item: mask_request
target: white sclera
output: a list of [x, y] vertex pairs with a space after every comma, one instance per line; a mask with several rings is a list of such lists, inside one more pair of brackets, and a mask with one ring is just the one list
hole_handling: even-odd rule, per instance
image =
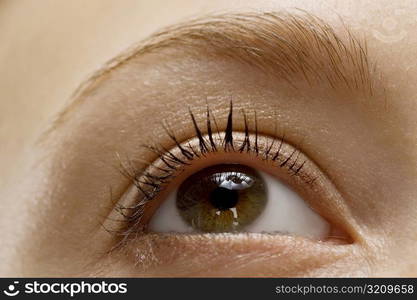
[[149, 230], [155, 232], [177, 232], [181, 233], [194, 232], [195, 230], [188, 224], [184, 220], [181, 216], [176, 206], [176, 200], [178, 188], [177, 190], [176, 188], [160, 206], [152, 217], [150, 222], [148, 226]]
[[[277, 179], [263, 172], [259, 172], [265, 182], [268, 198], [266, 206], [261, 214], [251, 223], [241, 231], [263, 233], [261, 232], [288, 234], [320, 239], [324, 238], [328, 235], [330, 228], [329, 223], [311, 209], [303, 199], [295, 192]], [[190, 233], [196, 231], [190, 225], [186, 223], [180, 215], [176, 206], [176, 201], [177, 191], [175, 189], [156, 211], [149, 224], [149, 230], [155, 232], [169, 232]]]
[[259, 172], [264, 180], [267, 188], [268, 200], [265, 208], [261, 215], [256, 218], [254, 222], [245, 227], [245, 231], [250, 232], [277, 232], [319, 239], [324, 238], [328, 235], [330, 228], [330, 224], [309, 207], [307, 203], [294, 191], [286, 185], [277, 179], [263, 172]]

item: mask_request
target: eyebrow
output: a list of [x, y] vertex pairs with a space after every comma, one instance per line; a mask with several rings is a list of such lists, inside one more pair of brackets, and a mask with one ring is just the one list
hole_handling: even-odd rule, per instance
[[257, 68], [263, 72], [270, 73], [294, 86], [294, 78], [300, 79], [312, 86], [325, 84], [333, 90], [347, 90], [367, 96], [372, 96], [375, 90], [376, 74], [377, 69], [375, 63], [370, 61], [365, 40], [357, 38], [346, 26], [342, 26], [342, 32], [338, 34], [332, 27], [323, 20], [311, 14], [301, 11], [296, 14], [283, 12], [239, 13], [228, 13], [203, 17], [167, 27], [128, 49], [108, 62], [77, 88], [71, 97], [69, 104], [57, 117], [52, 127], [56, 127], [66, 119], [69, 113], [83, 101], [83, 97], [95, 89], [111, 72], [135, 58], [167, 49], [181, 49], [185, 54], [194, 55], [213, 55], [228, 58]]

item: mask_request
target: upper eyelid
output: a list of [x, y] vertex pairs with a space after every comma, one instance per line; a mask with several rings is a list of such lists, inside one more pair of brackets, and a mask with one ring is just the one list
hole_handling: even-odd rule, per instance
[[270, 73], [294, 86], [293, 78], [302, 79], [310, 84], [314, 82], [322, 85], [326, 83], [329, 88], [339, 90], [347, 89], [354, 93], [363, 93], [368, 96], [372, 96], [376, 90], [385, 91], [384, 87], [376, 89], [376, 79], [381, 76], [374, 76], [376, 68], [375, 63], [371, 61], [367, 51], [366, 43], [358, 39], [346, 28], [346, 38], [339, 36], [329, 24], [311, 14], [294, 14], [279, 12], [265, 12], [261, 13], [253, 13], [223, 14], [196, 19], [166, 28], [112, 59], [96, 72], [86, 81], [82, 83], [72, 95], [70, 103], [57, 117], [54, 123], [41, 137], [40, 142], [67, 120], [72, 111], [76, 110], [84, 101], [87, 95], [100, 86], [100, 82], [108, 75], [132, 59], [169, 48], [179, 49], [183, 51], [189, 48], [194, 49], [193, 53], [207, 52], [219, 55], [225, 55], [234, 60], [247, 63], [265, 72]]
[[[189, 107], [189, 114], [190, 122], [194, 129], [194, 136], [198, 141], [197, 150], [189, 144], [183, 145], [167, 124], [163, 122], [162, 125], [168, 137], [175, 145], [178, 151], [178, 155], [172, 153], [170, 149], [164, 146], [162, 141], [152, 145], [144, 144], [142, 146], [158, 156], [156, 158], [162, 160], [163, 166], [158, 168], [166, 173], [176, 169], [178, 164], [183, 165], [189, 165], [188, 161], [199, 158], [209, 152], [218, 152], [219, 148], [223, 148], [222, 151], [227, 152], [253, 152], [258, 156], [261, 147], [258, 143], [259, 134], [257, 114], [254, 110], [252, 125], [249, 125], [248, 116], [246, 112], [242, 109], [243, 121], [244, 123], [243, 138], [235, 143], [234, 138], [236, 128], [234, 126], [234, 113], [233, 102], [230, 101], [229, 111], [226, 119], [225, 130], [222, 137], [214, 114], [210, 113], [210, 109], [207, 103], [206, 125], [205, 129], [199, 125], [191, 109]], [[291, 163], [289, 170], [297, 174], [304, 165], [305, 161], [298, 162], [301, 151], [298, 147], [290, 146], [294, 150], [281, 161], [281, 150], [284, 143], [285, 134], [278, 136], [277, 122], [275, 122], [275, 130], [271, 144], [264, 145], [263, 160], [269, 157], [274, 161], [279, 162], [280, 167]], [[147, 172], [148, 167], [155, 167], [154, 162], [147, 163], [136, 171], [128, 170], [123, 168], [123, 164], [120, 160], [120, 166], [122, 167], [124, 175], [134, 182], [141, 184], [137, 180], [147, 175], [152, 175]], [[210, 120], [215, 121], [216, 127], [216, 132], [210, 131]], [[254, 137], [251, 143], [250, 134], [254, 131]], [[218, 137], [220, 141], [214, 142], [213, 136]], [[147, 197], [146, 192], [141, 190], [146, 199]], [[273, 145], [276, 150], [271, 152]], [[310, 177], [311, 182], [315, 182]]]
[[[289, 144], [285, 141], [283, 136], [265, 136], [261, 134], [259, 141], [259, 153], [264, 153], [269, 149], [269, 144], [266, 140], [278, 141], [268, 159], [271, 160], [275, 153], [282, 153], [277, 160], [272, 163], [277, 167], [283, 171], [288, 171], [287, 178], [294, 178], [303, 189], [308, 190], [312, 193], [319, 191], [338, 203], [337, 208], [332, 209], [332, 213], [341, 218], [342, 211], [349, 216], [349, 209], [337, 199], [342, 198], [336, 187], [327, 173], [314, 161], [309, 158], [299, 147]], [[165, 150], [171, 151], [173, 149], [164, 147], [162, 150], [157, 150], [157, 159], [148, 163], [142, 168], [138, 168], [135, 172], [125, 174], [132, 183], [124, 196], [117, 206], [118, 211], [125, 212], [124, 216], [127, 221], [120, 231], [122, 232], [128, 228], [141, 228], [147, 224], [140, 223], [147, 203], [153, 203], [160, 193], [166, 191], [165, 187], [171, 185], [177, 176], [184, 171], [177, 167], [181, 165], [176, 163], [176, 168], [172, 170], [165, 170], [169, 173], [152, 171], [150, 168], [167, 166], [159, 161], [161, 155], [164, 155]], [[146, 184], [143, 184], [143, 180], [147, 180], [147, 172], [152, 176], [158, 177], [161, 173], [170, 175], [167, 181], [161, 181], [155, 191], [148, 189]], [[243, 144], [245, 133], [241, 131], [236, 133], [234, 128], [230, 125], [232, 131], [241, 136], [232, 142], [238, 145]], [[351, 234], [357, 226], [352, 220], [351, 224], [340, 223], [339, 226], [343, 226], [345, 230]], [[222, 135], [218, 143], [226, 153], [224, 139], [226, 135], [222, 130]], [[254, 142], [255, 138], [252, 137], [252, 144], [251, 149], [247, 151], [254, 155]], [[199, 146], [198, 138], [194, 138], [194, 146], [198, 148]], [[174, 154], [181, 155], [178, 147], [174, 147], [175, 151]], [[203, 138], [206, 142], [210, 141], [205, 132]], [[300, 171], [304, 166], [305, 163], [308, 171]], [[329, 219], [334, 219], [334, 215], [326, 214]], [[253, 134], [253, 127], [256, 122], [252, 121], [251, 134]], [[230, 117], [233, 106], [231, 104], [228, 117]], [[209, 152], [218, 152], [210, 147]], [[182, 145], [186, 144], [189, 139], [185, 139]], [[264, 160], [264, 156], [259, 156], [259, 160]], [[327, 186], [330, 190], [325, 190], [323, 186]], [[236, 148], [230, 152], [235, 152], [239, 149], [235, 147]], [[203, 158], [200, 156], [196, 159], [205, 159], [203, 154]], [[206, 131], [202, 126], [201, 133]], [[228, 126], [223, 123], [222, 128]], [[135, 189], [139, 194], [134, 193]], [[321, 206], [317, 204], [313, 207]], [[133, 213], [133, 217], [129, 216]]]

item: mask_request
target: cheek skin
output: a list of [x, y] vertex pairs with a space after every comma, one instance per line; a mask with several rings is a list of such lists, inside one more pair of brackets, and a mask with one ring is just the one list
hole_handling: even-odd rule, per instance
[[314, 276], [369, 276], [369, 268], [358, 247], [353, 244], [347, 245], [337, 245], [319, 242], [297, 237], [270, 235], [251, 233], [243, 233], [241, 234], [201, 234], [191, 235], [169, 234], [148, 234], [128, 242], [127, 246], [123, 247], [109, 255], [105, 261], [95, 266], [95, 275], [102, 276], [118, 276], [195, 277], [202, 276], [243, 277], [252, 276], [278, 277], [293, 276], [297, 277]]

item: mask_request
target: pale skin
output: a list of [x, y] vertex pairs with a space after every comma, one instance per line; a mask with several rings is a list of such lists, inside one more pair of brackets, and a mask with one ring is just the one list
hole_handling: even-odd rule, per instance
[[[0, 120], [0, 199], [0, 227], [2, 231], [0, 276], [413, 276], [417, 276], [417, 88], [417, 37], [415, 31], [417, 8], [414, 1], [185, 1], [63, 1], [5, 1], [0, 4], [0, 34], [7, 42], [0, 50]], [[265, 112], [259, 116], [265, 134], [273, 134], [274, 123], [267, 113], [275, 110], [280, 128], [284, 128], [289, 143], [300, 144], [303, 152], [325, 171], [341, 196], [338, 203], [323, 204], [323, 215], [336, 215], [327, 219], [348, 234], [353, 241], [342, 245], [286, 236], [264, 237], [257, 235], [175, 237], [167, 240], [155, 240], [150, 236], [134, 238], [120, 250], [108, 253], [115, 238], [100, 227], [113, 212], [109, 189], [117, 199], [130, 184], [115, 167], [125, 154], [135, 161], [148, 159], [147, 154], [137, 147], [139, 141], [164, 135], [157, 123], [164, 119], [173, 124], [183, 124], [189, 105], [198, 116], [204, 114], [207, 100], [219, 119], [227, 114], [231, 96], [237, 109], [250, 108]], [[88, 76], [122, 51], [165, 26], [214, 12], [280, 11], [294, 8], [302, 9], [319, 17], [339, 31], [343, 30], [341, 18], [354, 34], [367, 40], [369, 58], [378, 65], [373, 97], [345, 90], [335, 92], [319, 84], [313, 87], [300, 83], [301, 88], [296, 90], [248, 65], [222, 58], [204, 56], [199, 52], [188, 55], [177, 49], [144, 55], [114, 69], [112, 74], [97, 83], [94, 92], [81, 95], [79, 103], [51, 133], [52, 121], [68, 106], [74, 91]], [[207, 165], [237, 158], [218, 156], [203, 162]], [[185, 125], [181, 134], [189, 138], [193, 128]]]

